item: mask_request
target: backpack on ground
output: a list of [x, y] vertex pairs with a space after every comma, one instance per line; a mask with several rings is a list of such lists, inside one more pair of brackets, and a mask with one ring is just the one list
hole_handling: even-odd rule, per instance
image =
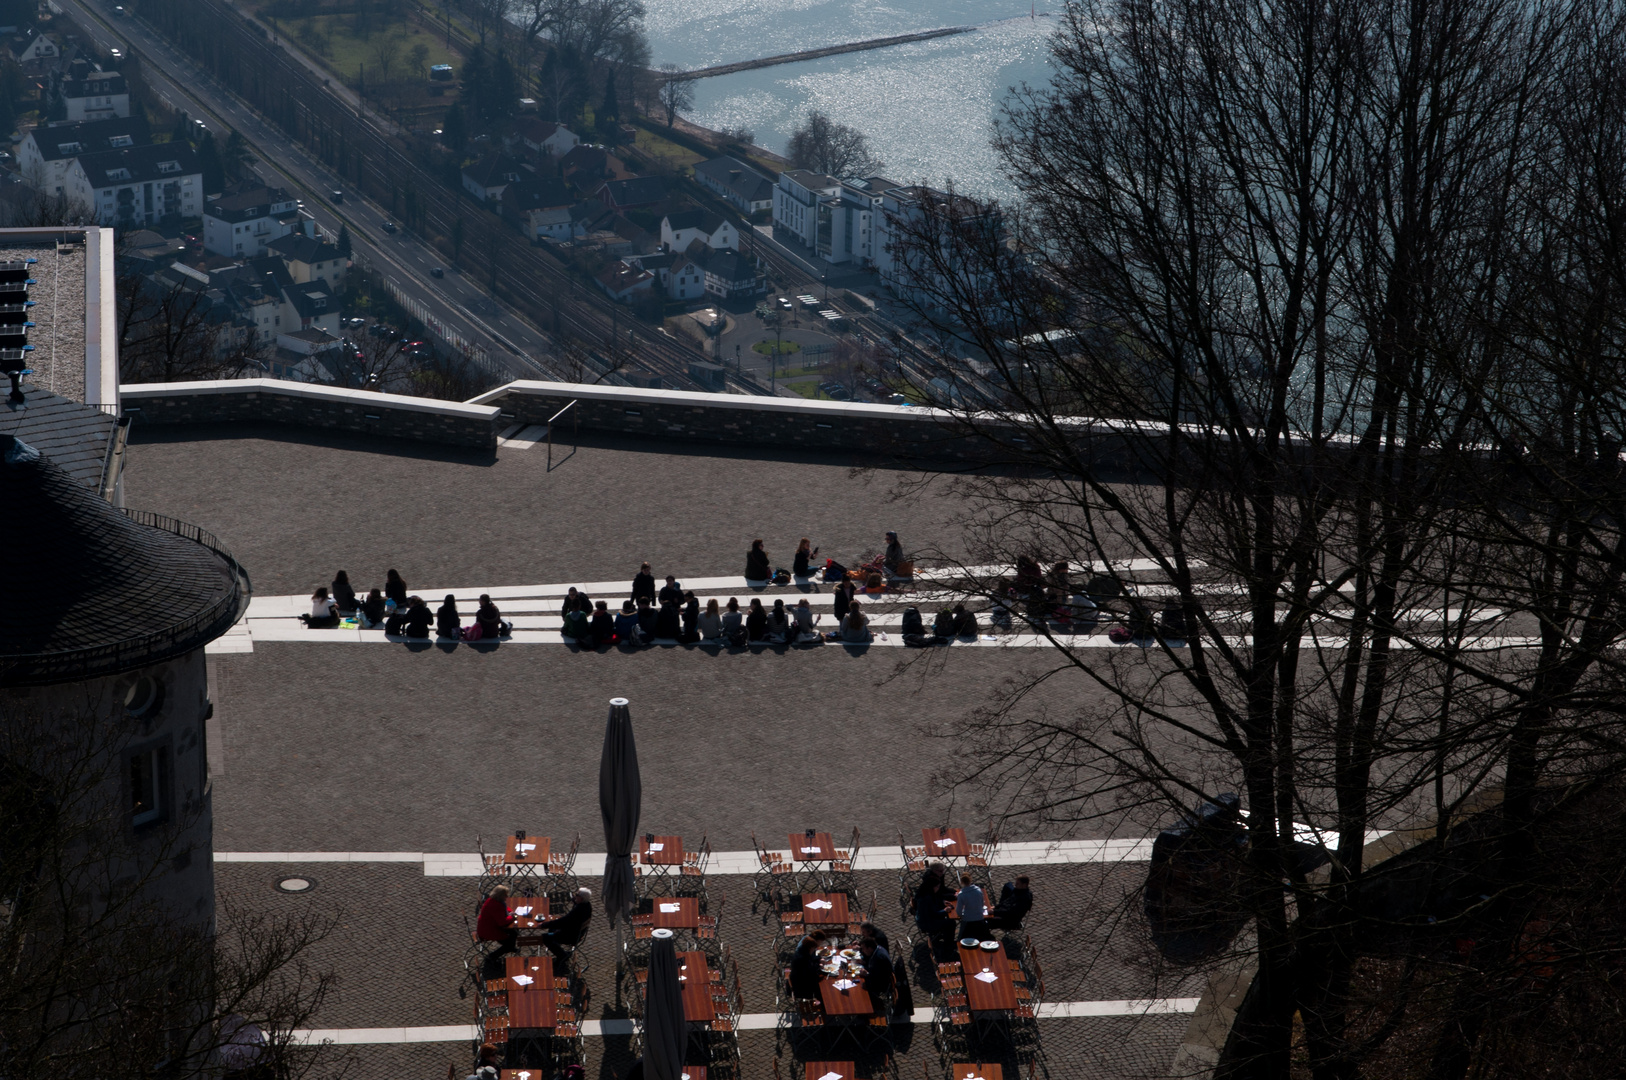
[[482, 627], [477, 621], [461, 629], [461, 640], [465, 642], [472, 642], [480, 640], [483, 635]]
[[952, 611], [945, 607], [938, 612], [934, 620], [933, 631], [935, 636], [947, 638], [955, 634], [955, 617]]
[[907, 642], [909, 635], [925, 637], [925, 628], [922, 616], [918, 608], [913, 605], [904, 609], [902, 620], [902, 632]]
[[790, 572], [782, 568], [776, 568], [771, 580], [773, 585], [778, 586], [785, 586], [790, 584], [791, 580], [791, 576]]
[[833, 560], [827, 559], [822, 574], [822, 580], [826, 582], [839, 582], [845, 578], [847, 571], [845, 567]]
[[976, 615], [972, 612], [962, 608], [956, 617], [953, 633], [957, 636], [967, 636], [974, 637], [978, 635], [980, 629]]

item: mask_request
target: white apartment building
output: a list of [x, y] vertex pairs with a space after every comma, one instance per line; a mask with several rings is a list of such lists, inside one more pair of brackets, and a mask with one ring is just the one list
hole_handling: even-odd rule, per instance
[[782, 229], [810, 248], [815, 246], [819, 225], [818, 205], [821, 198], [838, 196], [842, 183], [833, 177], [801, 170], [790, 170], [781, 174], [774, 192], [773, 221], [777, 233]]
[[114, 149], [74, 157], [64, 177], [64, 195], [94, 210], [98, 223], [123, 227], [158, 224], [167, 219], [194, 217], [202, 212], [204, 199], [202, 174], [194, 153], [183, 142]]
[[216, 254], [250, 258], [265, 254], [269, 243], [296, 232], [314, 237], [314, 222], [306, 227], [297, 199], [280, 189], [256, 187], [214, 199], [204, 209], [204, 249]]

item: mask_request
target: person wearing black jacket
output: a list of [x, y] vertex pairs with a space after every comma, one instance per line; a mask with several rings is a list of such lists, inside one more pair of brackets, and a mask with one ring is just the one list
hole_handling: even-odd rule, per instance
[[988, 927], [1009, 930], [1020, 929], [1024, 918], [1032, 910], [1033, 902], [1028, 875], [1017, 876], [1014, 882], [1008, 881], [1002, 887], [1000, 897], [986, 920]]
[[414, 595], [409, 598], [407, 612], [405, 618], [405, 633], [408, 638], [426, 639], [430, 636], [429, 632], [434, 619], [432, 614], [425, 601], [420, 597]]
[[856, 588], [850, 579], [843, 579], [837, 586], [834, 592], [834, 616], [838, 626], [847, 615], [852, 601], [856, 594]]
[[665, 583], [660, 590], [656, 602], [663, 604], [670, 600], [677, 603], [682, 603], [684, 593], [680, 583], [671, 575], [666, 575]]
[[761, 641], [766, 638], [768, 624], [766, 612], [761, 603], [760, 599], [753, 597], [750, 603], [750, 607], [746, 620], [747, 641]]
[[680, 619], [680, 609], [678, 603], [674, 600], [667, 600], [660, 603], [660, 608], [655, 620], [652, 636], [656, 638], [676, 640], [681, 636]]
[[682, 633], [680, 640], [686, 643], [699, 641], [699, 634], [697, 625], [700, 611], [698, 599], [693, 592], [688, 592], [683, 595], [686, 602], [682, 612]]
[[818, 549], [811, 547], [810, 538], [803, 537], [800, 541], [794, 556], [792, 574], [797, 577], [807, 577], [810, 573], [810, 559], [817, 554]]
[[799, 999], [816, 999], [820, 997], [819, 987], [822, 975], [818, 954], [818, 948], [825, 938], [822, 931], [815, 931], [801, 939], [791, 959], [789, 977], [792, 996]]
[[363, 628], [371, 629], [380, 627], [384, 620], [385, 608], [385, 599], [379, 589], [373, 588], [369, 593], [365, 601], [360, 604], [358, 613], [363, 621]]
[[955, 899], [955, 892], [946, 882], [947, 870], [943, 863], [935, 862], [928, 867], [916, 891], [911, 906], [917, 926], [930, 936], [936, 937], [953, 930], [955, 918], [947, 912], [946, 905]]
[[769, 557], [764, 548], [764, 540], [755, 538], [747, 555], [746, 561], [745, 576], [748, 580], [757, 581], [764, 581], [771, 580], [773, 573]]
[[443, 603], [436, 613], [436, 631], [438, 636], [456, 639], [460, 637], [461, 631], [460, 615], [456, 606], [455, 596], [447, 593]]
[[887, 949], [881, 947], [874, 938], [865, 937], [859, 939], [858, 948], [865, 964], [864, 988], [867, 993], [884, 996], [890, 993], [894, 985], [895, 980], [892, 960]]
[[592, 647], [596, 649], [612, 643], [615, 635], [613, 617], [609, 614], [605, 601], [598, 601], [590, 623], [589, 638]]
[[541, 924], [541, 943], [557, 957], [563, 959], [568, 956], [568, 952], [578, 944], [585, 933], [592, 915], [591, 891], [584, 887], [576, 890], [573, 904], [569, 911], [555, 919], [548, 920]]
[[896, 532], [888, 531], [886, 535], [886, 545], [883, 557], [883, 565], [888, 573], [896, 574], [899, 564], [904, 561], [904, 554]]
[[656, 598], [655, 580], [648, 562], [644, 562], [632, 583], [632, 590], [630, 598], [636, 603], [640, 598], [647, 598], [652, 604]]
[[659, 612], [649, 598], [641, 597], [637, 602], [637, 615], [641, 631], [647, 640], [654, 637], [659, 616]]
[[331, 586], [331, 596], [335, 603], [338, 613], [342, 616], [347, 616], [356, 612], [358, 606], [356, 594], [348, 579], [347, 573], [343, 570], [338, 570]]
[[489, 594], [480, 594], [476, 617], [476, 622], [481, 626], [481, 640], [496, 640], [512, 629], [511, 625], [502, 620], [500, 611], [492, 601]]
[[560, 617], [564, 618], [570, 611], [578, 610], [587, 615], [591, 615], [593, 608], [593, 604], [588, 595], [574, 587], [570, 587], [560, 609]]
[[389, 568], [384, 593], [386, 599], [393, 601], [398, 609], [404, 608], [408, 602], [407, 586], [397, 570]]

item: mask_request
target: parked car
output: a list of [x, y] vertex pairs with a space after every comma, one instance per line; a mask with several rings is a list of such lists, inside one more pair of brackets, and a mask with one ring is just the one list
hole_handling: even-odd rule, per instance
[[787, 310], [791, 310], [794, 306], [788, 298], [784, 297], [779, 297], [777, 302], [780, 308]]
[[444, 268], [439, 266], [435, 266], [430, 269], [430, 275], [434, 278], [439, 279], [444, 278], [445, 274]]
[[374, 336], [386, 338], [392, 338], [398, 335], [393, 328], [386, 324], [380, 322], [376, 322], [368, 327], [368, 332]]
[[366, 321], [364, 317], [350, 317], [345, 320], [345, 324], [353, 328], [358, 328], [365, 325]]
[[393, 222], [385, 221], [382, 226], [383, 230], [388, 234], [393, 234], [397, 232], [397, 227]]

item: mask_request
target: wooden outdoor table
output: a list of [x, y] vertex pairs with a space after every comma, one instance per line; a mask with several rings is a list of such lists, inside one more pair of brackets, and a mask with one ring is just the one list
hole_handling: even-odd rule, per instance
[[680, 1080], [707, 1080], [707, 1066], [684, 1065], [680, 1074]]
[[[972, 1011], [1013, 1011], [1018, 1003], [1004, 948], [993, 951], [957, 945], [968, 1007]], [[986, 969], [998, 978], [992, 981], [986, 981], [975, 977]]]
[[508, 994], [508, 1007], [509, 1025], [511, 1029], [554, 1029], [556, 1022], [557, 996], [550, 983], [545, 989], [538, 989], [539, 983], [520, 989], [509, 989]]
[[[549, 900], [545, 897], [511, 897], [507, 900], [510, 912], [514, 914], [514, 928], [521, 930], [534, 929], [549, 918]], [[518, 908], [529, 908], [528, 914], [522, 915], [518, 914]]]
[[[660, 897], [654, 902], [651, 914], [651, 928], [661, 928], [698, 930], [700, 924], [697, 897], [682, 897], [672, 898]], [[662, 910], [676, 905], [676, 910]]]
[[[812, 893], [802, 895], [803, 926], [838, 925], [845, 927], [849, 921], [848, 898], [845, 893]], [[830, 908], [817, 908], [808, 906], [813, 901], [824, 901], [830, 904]]]
[[955, 1063], [952, 1067], [951, 1080], [1003, 1080], [1002, 1067], [998, 1063], [978, 1064]]
[[789, 834], [789, 840], [792, 860], [797, 862], [833, 861], [835, 849], [830, 834], [826, 832], [815, 832], [811, 837], [804, 833]]
[[856, 1065], [852, 1062], [819, 1061], [806, 1063], [805, 1072], [805, 1080], [824, 1080], [832, 1074], [840, 1080], [856, 1080]]
[[[551, 841], [550, 837], [529, 835], [522, 842], [514, 836], [508, 837], [503, 861], [508, 865], [546, 867], [551, 849]], [[517, 850], [520, 843], [536, 846], [522, 853]]]
[[534, 985], [545, 983], [551, 987], [554, 979], [553, 956], [525, 956], [511, 954], [505, 957], [505, 975], [511, 977], [522, 974], [531, 976], [535, 981]]
[[535, 1069], [513, 1069], [505, 1068], [500, 1071], [500, 1080], [547, 1080], [547, 1075], [543, 1070]]
[[[970, 848], [964, 829], [954, 828], [927, 828], [922, 830], [927, 858], [963, 859], [970, 855]], [[949, 841], [940, 845], [939, 841]]]
[[820, 979], [820, 995], [826, 1016], [870, 1016], [875, 1012], [873, 1003], [862, 983], [862, 975], [848, 975], [843, 977], [857, 984], [845, 992], [834, 987], [836, 977], [825, 975]]
[[712, 1000], [709, 973], [705, 953], [698, 951], [685, 951], [677, 954], [682, 978], [679, 983], [686, 1022], [692, 1023], [708, 1023], [717, 1017]]
[[681, 836], [658, 836], [653, 836], [653, 843], [661, 845], [660, 849], [651, 851], [651, 840], [647, 838], [641, 839], [640, 856], [643, 863], [647, 865], [672, 866], [681, 866], [684, 859], [684, 852]]

